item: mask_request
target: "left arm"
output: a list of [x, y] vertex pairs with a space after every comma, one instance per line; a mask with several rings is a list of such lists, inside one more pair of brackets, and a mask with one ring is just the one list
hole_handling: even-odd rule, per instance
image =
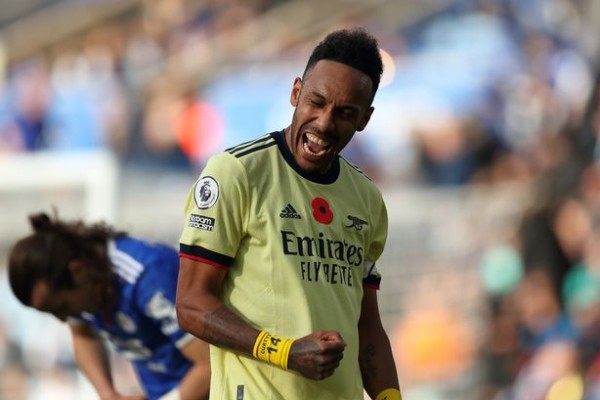
[[208, 399], [210, 382], [210, 375], [211, 371], [210, 367], [209, 350], [208, 344], [196, 338], [194, 338], [181, 349], [184, 356], [195, 364], [192, 367], [183, 378], [179, 386], [180, 400], [200, 400]]
[[362, 303], [361, 313], [358, 325], [359, 333], [359, 363], [364, 387], [368, 394], [373, 399], [385, 389], [394, 388], [399, 390], [399, 383], [395, 364], [389, 339], [382, 325], [379, 312], [377, 300], [377, 293], [375, 289], [365, 287]]

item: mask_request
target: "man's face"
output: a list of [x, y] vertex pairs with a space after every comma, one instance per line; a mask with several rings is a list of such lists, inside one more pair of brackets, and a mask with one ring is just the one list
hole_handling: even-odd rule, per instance
[[92, 313], [96, 313], [101, 307], [101, 298], [98, 284], [93, 282], [88, 278], [80, 279], [84, 272], [75, 278], [76, 286], [72, 288], [52, 289], [48, 283], [42, 280], [35, 283], [32, 289], [30, 306], [40, 311], [50, 313], [62, 321], [64, 321], [70, 316], [75, 316], [85, 311]]
[[366, 74], [344, 64], [327, 60], [321, 60], [314, 65], [313, 69], [306, 74], [304, 82], [299, 77], [295, 80], [292, 91], [290, 101], [295, 108], [291, 126], [286, 130], [286, 140], [297, 164], [304, 170], [309, 172], [326, 173], [330, 168], [335, 158], [349, 142], [356, 131], [363, 131], [374, 109], [370, 106], [371, 98], [372, 82]]

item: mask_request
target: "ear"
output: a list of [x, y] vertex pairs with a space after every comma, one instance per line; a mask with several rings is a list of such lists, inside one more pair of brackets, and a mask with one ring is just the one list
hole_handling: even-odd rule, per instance
[[293, 107], [297, 107], [301, 89], [302, 87], [302, 80], [300, 77], [296, 77], [293, 85], [290, 97], [290, 103]]
[[372, 114], [374, 110], [374, 107], [371, 106], [365, 113], [365, 114], [362, 118], [362, 119], [359, 123], [357, 130], [358, 131], [363, 131], [367, 125], [370, 120]]
[[70, 271], [73, 278], [73, 280], [76, 284], [80, 284], [85, 281], [86, 268], [83, 262], [79, 260], [75, 259], [69, 262], [68, 267]]

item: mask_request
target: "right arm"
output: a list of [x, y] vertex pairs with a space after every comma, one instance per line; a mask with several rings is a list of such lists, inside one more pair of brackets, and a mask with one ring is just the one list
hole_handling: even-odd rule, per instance
[[180, 260], [180, 268], [177, 289], [176, 310], [179, 324], [184, 330], [205, 341], [216, 346], [230, 349], [251, 355], [259, 331], [246, 323], [223, 304], [217, 296], [222, 286], [227, 271], [204, 263], [183, 257]]
[[140, 395], [124, 396], [120, 395], [114, 387], [111, 374], [109, 355], [103, 341], [93, 329], [87, 325], [81, 324], [69, 324], [72, 335], [73, 348], [75, 360], [79, 368], [89, 380], [96, 390], [101, 400], [142, 400], [146, 398]]
[[[226, 307], [218, 297], [227, 271], [199, 261], [194, 260], [181, 256], [177, 291], [176, 310], [179, 324], [182, 328], [199, 338], [213, 345], [240, 352], [252, 356], [254, 346], [260, 331], [247, 323], [240, 317]], [[338, 332], [316, 332], [296, 340], [292, 345], [288, 360], [288, 368], [297, 371], [307, 378], [320, 380], [332, 375], [342, 358], [345, 344]]]

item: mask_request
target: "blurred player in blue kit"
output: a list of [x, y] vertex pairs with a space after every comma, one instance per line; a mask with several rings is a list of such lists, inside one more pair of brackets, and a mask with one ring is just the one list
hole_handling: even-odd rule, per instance
[[[9, 256], [8, 273], [11, 289], [20, 302], [27, 306], [49, 313], [68, 323], [72, 333], [75, 362], [92, 384], [102, 400], [127, 399], [195, 400], [208, 398], [210, 379], [210, 369], [208, 344], [183, 331], [178, 325], [175, 310], [175, 301], [179, 264], [178, 253], [172, 248], [159, 244], [153, 244], [131, 237], [104, 224], [85, 224], [81, 221], [65, 222], [41, 213], [29, 217], [34, 232], [18, 241], [12, 248]], [[146, 395], [120, 395], [113, 385], [105, 338], [132, 363]]]

